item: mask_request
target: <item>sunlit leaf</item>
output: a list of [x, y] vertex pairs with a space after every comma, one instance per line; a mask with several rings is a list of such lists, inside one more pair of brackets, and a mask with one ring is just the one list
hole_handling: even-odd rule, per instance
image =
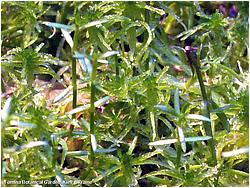
[[163, 152], [161, 149], [156, 149], [155, 151], [151, 152], [149, 152], [138, 157], [133, 159], [132, 164], [135, 165], [140, 163], [154, 156]]
[[108, 149], [97, 149], [96, 148], [95, 153], [110, 153], [117, 150], [115, 149], [117, 148], [112, 148]]
[[60, 168], [56, 168], [55, 170], [56, 174], [56, 178], [61, 187], [66, 187], [67, 186], [65, 182], [65, 178], [62, 173], [59, 169]]
[[229, 108], [233, 106], [231, 105], [227, 105], [223, 107], [219, 108], [219, 106], [213, 101], [212, 100], [212, 105], [214, 109], [213, 112], [217, 113], [216, 114], [219, 118], [223, 124], [225, 129], [229, 132], [230, 130], [230, 125], [227, 119], [227, 117], [223, 111], [224, 110]]
[[166, 175], [174, 178], [181, 179], [183, 178], [182, 175], [177, 172], [176, 172], [172, 170], [167, 170], [168, 169], [164, 170], [155, 171], [148, 173], [141, 177], [142, 178], [146, 178], [144, 177], [155, 175], [153, 176], [158, 175]]
[[119, 54], [119, 52], [117, 51], [109, 51], [107, 52], [106, 52], [99, 57], [101, 58], [105, 58], [115, 55]]
[[158, 104], [160, 105], [155, 105], [155, 107], [165, 112], [167, 112], [173, 115], [178, 117], [180, 115], [177, 113], [176, 112], [171, 106], [163, 105]]
[[138, 136], [135, 136], [131, 144], [127, 153], [129, 155], [131, 155], [132, 154], [135, 147], [136, 147]]
[[231, 157], [247, 153], [249, 153], [249, 148], [247, 147], [243, 148], [241, 148], [236, 150], [230, 151], [222, 152], [222, 157]]
[[38, 126], [36, 124], [32, 123], [19, 121], [15, 120], [11, 120], [10, 123], [10, 125], [15, 126], [22, 128], [35, 128]]
[[70, 174], [78, 170], [80, 168], [76, 167], [75, 168], [65, 169], [62, 170], [62, 174]]
[[96, 26], [100, 27], [101, 25], [101, 24], [109, 22], [110, 20], [106, 18], [106, 19], [94, 21], [92, 22], [90, 22], [80, 27], [79, 30], [83, 30], [88, 28], [91, 27]]
[[74, 57], [78, 59], [79, 59], [80, 62], [83, 70], [87, 72], [89, 74], [91, 74], [93, 70], [93, 67], [90, 61], [83, 53], [75, 52], [75, 53]]
[[62, 146], [62, 151], [63, 149], [62, 153], [61, 164], [61, 169], [63, 167], [64, 161], [65, 161], [68, 149], [68, 147], [66, 141], [62, 139], [60, 139], [58, 143], [59, 144]]
[[70, 47], [71, 47], [72, 50], [73, 46], [73, 41], [72, 37], [71, 37], [69, 32], [67, 30], [63, 29], [61, 29], [62, 33]]
[[97, 148], [97, 145], [96, 136], [93, 134], [90, 135], [91, 141], [91, 145], [94, 152], [95, 152]]
[[149, 145], [154, 146], [161, 145], [165, 145], [175, 143], [179, 140], [175, 139], [168, 139], [166, 140], [162, 140], [151, 142], [150, 141]]
[[208, 118], [204, 116], [196, 114], [189, 114], [185, 117], [189, 119], [200, 120], [210, 122], [212, 121]]
[[74, 30], [74, 26], [70, 25], [60, 24], [61, 23], [56, 23], [44, 21], [40, 23], [50, 27], [54, 27], [58, 29], [63, 29], [67, 31], [71, 31]]
[[154, 141], [156, 138], [157, 134], [157, 130], [155, 120], [155, 116], [153, 112], [150, 112], [150, 116], [149, 114], [150, 118], [150, 123], [152, 127], [152, 140]]
[[55, 103], [59, 102], [67, 97], [71, 90], [72, 90], [72, 86], [70, 86], [67, 88], [62, 92], [54, 98], [53, 103]]
[[1, 112], [1, 117], [2, 121], [6, 121], [9, 115], [11, 109], [11, 105], [12, 99], [10, 96], [6, 101]]
[[[153, 142], [150, 142], [149, 145], [155, 146], [162, 145], [166, 145], [170, 144], [175, 143], [179, 140], [177, 139], [168, 139], [164, 140], [161, 140]], [[188, 142], [203, 141], [211, 139], [213, 137], [205, 136], [203, 137], [185, 137], [185, 141]]]
[[204, 141], [211, 139], [213, 137], [207, 136], [199, 136], [201, 137], [197, 136], [199, 137], [187, 137], [184, 139], [188, 142]]
[[89, 154], [89, 152], [87, 151], [67, 151], [66, 156], [72, 156], [70, 157], [79, 156], [84, 156]]

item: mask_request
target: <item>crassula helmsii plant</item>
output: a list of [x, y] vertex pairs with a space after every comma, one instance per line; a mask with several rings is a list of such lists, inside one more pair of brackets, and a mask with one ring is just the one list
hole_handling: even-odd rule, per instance
[[117, 2], [93, 2], [89, 1], [65, 2], [40, 2], [2, 2], [2, 34], [1, 88], [2, 94], [1, 128], [2, 150], [2, 186], [25, 186], [21, 181], [46, 186], [215, 186], [248, 186], [248, 123], [248, 102], [249, 98], [248, 87], [248, 2]]

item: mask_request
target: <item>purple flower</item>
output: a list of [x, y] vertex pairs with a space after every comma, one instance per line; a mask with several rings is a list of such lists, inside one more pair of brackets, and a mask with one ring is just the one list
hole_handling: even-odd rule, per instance
[[109, 103], [109, 101], [105, 102], [105, 104], [101, 106], [96, 107], [96, 109], [97, 109], [99, 113], [103, 114], [106, 107]]
[[105, 107], [103, 106], [99, 106], [101, 107], [97, 107], [97, 109], [99, 112], [99, 113], [103, 114], [105, 109]]
[[190, 67], [193, 74], [194, 76], [195, 70], [193, 66], [193, 63], [197, 61], [197, 55], [196, 53], [198, 49], [197, 47], [187, 46], [185, 46], [185, 52], [187, 56]]
[[220, 4], [219, 8], [219, 12], [223, 14], [224, 15], [226, 15], [227, 14], [226, 7], [224, 4]]
[[238, 14], [238, 10], [236, 6], [234, 5], [233, 4], [229, 10], [229, 16], [233, 18], [236, 18]]
[[196, 47], [189, 46], [185, 46], [185, 52], [187, 55], [192, 52], [197, 52], [198, 48]]
[[168, 16], [168, 13], [163, 14], [160, 18], [159, 23], [162, 27], [163, 26]]

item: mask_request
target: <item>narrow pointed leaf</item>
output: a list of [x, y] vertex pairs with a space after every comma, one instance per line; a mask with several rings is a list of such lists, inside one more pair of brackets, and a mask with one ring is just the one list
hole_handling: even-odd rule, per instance
[[93, 134], [90, 135], [91, 139], [91, 145], [94, 152], [95, 152], [97, 148], [97, 145], [96, 136]]
[[136, 165], [154, 156], [163, 152], [164, 151], [160, 149], [156, 149], [155, 151], [144, 154], [138, 157], [133, 159], [132, 161], [132, 165]]
[[174, 106], [176, 113], [180, 114], [180, 110], [179, 97], [179, 92], [178, 88], [177, 88], [174, 93]]
[[37, 125], [32, 123], [19, 121], [13, 120], [11, 120], [10, 123], [11, 126], [16, 126], [20, 128], [36, 128], [37, 126]]
[[72, 86], [70, 86], [67, 88], [54, 98], [53, 103], [56, 103], [66, 98], [72, 89]]
[[187, 137], [185, 138], [186, 142], [192, 142], [201, 141], [205, 141], [210, 139], [213, 137], [207, 136], [200, 136], [196, 137]]
[[181, 179], [183, 178], [181, 174], [180, 174], [176, 171], [165, 169], [167, 170], [162, 170], [154, 171], [144, 175], [145, 176], [141, 176], [140, 179], [142, 179], [148, 176], [157, 175], [166, 175], [174, 178]]
[[72, 50], [73, 46], [73, 40], [71, 36], [70, 37], [70, 32], [66, 31], [68, 30], [62, 29], [61, 30], [63, 35], [67, 42], [71, 48]]
[[42, 22], [40, 23], [50, 27], [54, 27], [58, 29], [63, 29], [69, 31], [71, 31], [75, 29], [75, 27], [71, 25], [67, 25], [58, 23], [43, 21], [45, 22]]
[[132, 53], [134, 54], [136, 51], [136, 28], [134, 27], [132, 27], [127, 30], [128, 40], [129, 46], [131, 50]]
[[68, 149], [68, 147], [66, 141], [64, 139], [60, 139], [58, 144], [60, 144], [61, 145], [63, 150], [61, 160], [61, 169], [63, 167], [64, 161], [65, 161]]
[[249, 148], [247, 147], [243, 147], [245, 148], [242, 148], [235, 150], [224, 152], [222, 152], [222, 157], [223, 157], [227, 158], [225, 157], [231, 157], [247, 153], [249, 153]]
[[148, 144], [152, 146], [165, 145], [175, 143], [178, 141], [178, 140], [174, 138], [175, 139], [170, 139], [155, 141], [156, 142], [151, 142]]
[[183, 128], [179, 127], [178, 126], [178, 130], [179, 140], [181, 144], [181, 149], [182, 147], [183, 152], [186, 152], [186, 146], [184, 133]]
[[106, 96], [102, 98], [97, 101], [96, 101], [94, 105], [96, 106], [94, 107], [98, 107], [103, 105], [110, 100], [110, 96]]
[[89, 154], [89, 152], [87, 151], [68, 151], [67, 154], [67, 156], [72, 156], [70, 157], [79, 156], [85, 156]]
[[75, 53], [74, 57], [78, 59], [81, 64], [82, 69], [89, 74], [91, 74], [93, 70], [93, 67], [90, 61], [83, 53], [75, 52]]
[[155, 116], [153, 112], [150, 112], [150, 122], [152, 129], [152, 140], [154, 141], [156, 139], [157, 133], [155, 120]]
[[119, 53], [119, 51], [109, 51], [107, 52], [106, 52], [99, 57], [102, 58], [106, 58], [114, 55], [118, 55]]
[[79, 30], [83, 30], [94, 26], [99, 26], [104, 23], [106, 23], [110, 21], [109, 19], [102, 19], [104, 20], [99, 20], [90, 22], [80, 27]]
[[[175, 143], [179, 140], [176, 139], [168, 139], [164, 140], [161, 140], [153, 142], [151, 142], [148, 144], [154, 146], [161, 145], [166, 145], [170, 144]], [[188, 142], [203, 141], [211, 139], [213, 137], [207, 136], [203, 136], [205, 137], [185, 137], [185, 141]]]
[[155, 105], [155, 108], [157, 108], [163, 111], [164, 112], [170, 113], [171, 114], [177, 117], [180, 115], [178, 114], [177, 114], [175, 110], [170, 106], [169, 105], [167, 106], [168, 105], [163, 105], [157, 104], [159, 105]]
[[27, 144], [22, 146], [21, 149], [26, 149], [35, 147], [48, 145], [48, 142], [44, 141], [33, 141], [35, 142], [31, 142]]
[[74, 109], [68, 112], [67, 114], [72, 115], [77, 113], [80, 112], [87, 110], [90, 108], [90, 104], [86, 104], [86, 105], [81, 106]]
[[66, 187], [67, 185], [65, 183], [65, 179], [63, 175], [59, 169], [58, 166], [55, 171], [56, 173], [56, 179], [60, 185], [62, 187]]
[[66, 168], [62, 170], [62, 174], [70, 174], [78, 170], [80, 168], [77, 167], [72, 168], [68, 169]]
[[137, 142], [138, 136], [135, 136], [131, 144], [127, 153], [129, 155], [131, 155], [132, 154]]
[[169, 69], [169, 66], [165, 66], [161, 71], [157, 77], [156, 82], [157, 84], [160, 80]]
[[111, 148], [109, 149], [97, 149], [96, 148], [95, 153], [110, 153], [118, 149], [114, 148]]
[[185, 117], [189, 119], [200, 120], [210, 122], [212, 121], [208, 118], [204, 116], [196, 114], [189, 114]]
[[[74, 109], [67, 113], [67, 114], [71, 115], [82, 111], [86, 110], [90, 108], [90, 104], [86, 104], [86, 105], [81, 106]], [[95, 107], [98, 107], [103, 105], [108, 101], [110, 100], [110, 96], [106, 96], [100, 99], [94, 103]]]
[[5, 103], [2, 111], [1, 116], [2, 121], [6, 121], [8, 118], [11, 108], [12, 99], [10, 96], [6, 101]]
[[214, 111], [219, 118], [225, 129], [229, 132], [230, 130], [230, 125], [227, 119], [227, 117], [223, 111], [224, 110], [228, 108], [232, 107], [232, 105], [226, 105], [223, 107], [219, 108], [219, 107], [212, 99], [212, 106], [215, 110]]

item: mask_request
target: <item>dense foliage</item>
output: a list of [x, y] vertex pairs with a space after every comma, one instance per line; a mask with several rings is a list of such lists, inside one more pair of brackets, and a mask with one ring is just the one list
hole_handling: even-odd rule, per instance
[[34, 2], [2, 2], [1, 13], [2, 40], [1, 79], [2, 108], [1, 115], [2, 186], [30, 186], [38, 184], [45, 186], [219, 186], [248, 186], [249, 181], [248, 162], [249, 125], [248, 60], [249, 49], [248, 28], [248, 2], [129, 2], [80, 2]]

